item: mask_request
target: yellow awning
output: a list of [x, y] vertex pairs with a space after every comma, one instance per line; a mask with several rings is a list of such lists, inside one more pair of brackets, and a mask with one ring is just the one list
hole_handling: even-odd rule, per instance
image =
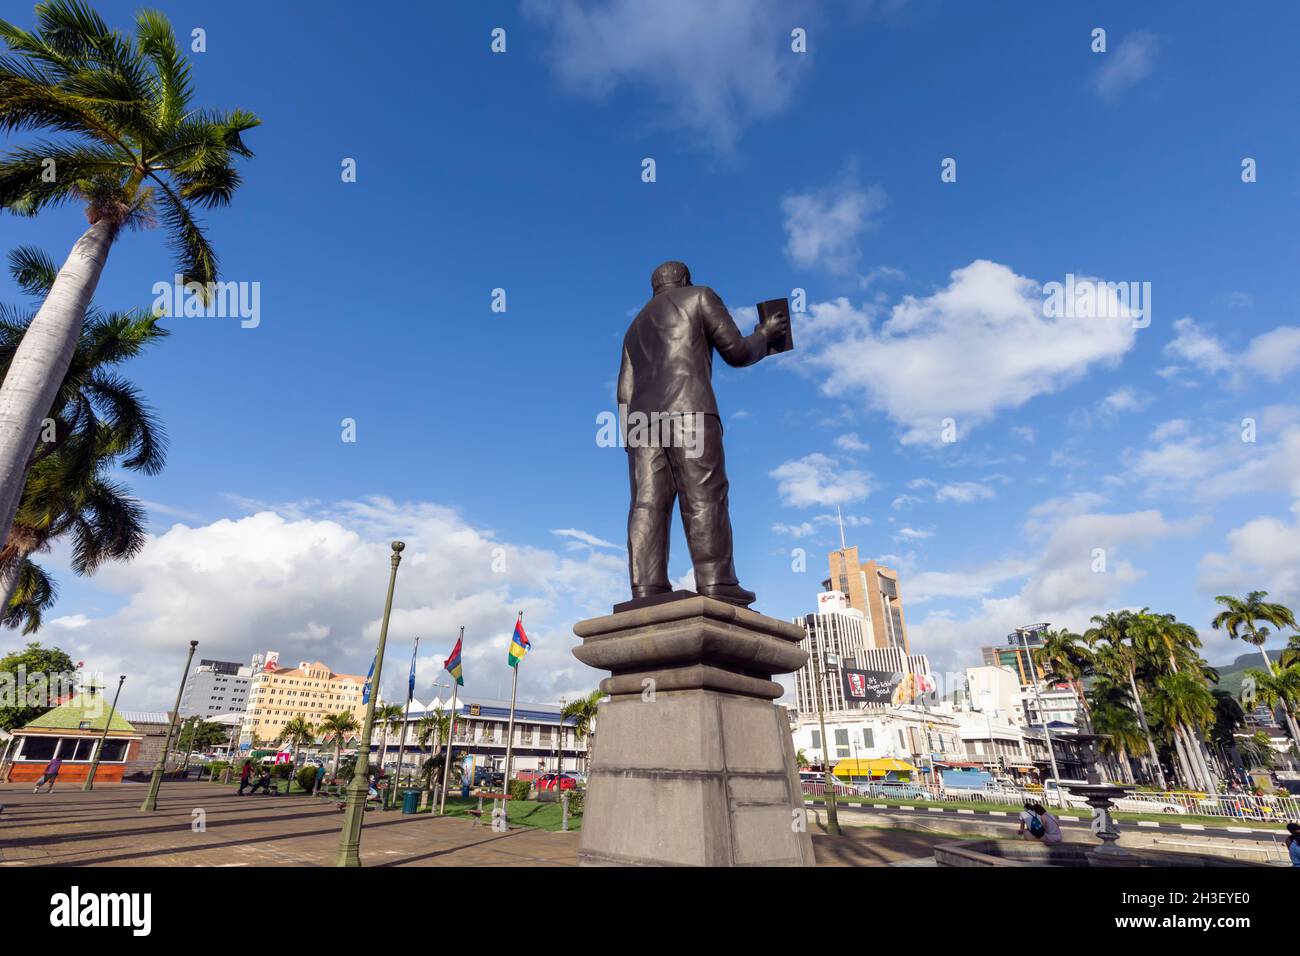
[[890, 772], [903, 773], [911, 773], [916, 772], [917, 768], [902, 760], [895, 758], [880, 758], [876, 759], [843, 759], [834, 766], [833, 773], [836, 777], [844, 778], [871, 777], [884, 776]]

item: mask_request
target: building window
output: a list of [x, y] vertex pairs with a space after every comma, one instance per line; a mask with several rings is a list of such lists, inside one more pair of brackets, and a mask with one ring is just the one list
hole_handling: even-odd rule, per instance
[[872, 749], [874, 748], [874, 737], [873, 728], [867, 727], [863, 729], [863, 743], [865, 748]]
[[811, 734], [812, 740], [812, 748], [815, 749], [820, 750], [822, 746], [820, 731], [818, 730], [812, 730]]
[[849, 734], [847, 729], [836, 729], [834, 732], [837, 757], [843, 758], [847, 758], [850, 754]]

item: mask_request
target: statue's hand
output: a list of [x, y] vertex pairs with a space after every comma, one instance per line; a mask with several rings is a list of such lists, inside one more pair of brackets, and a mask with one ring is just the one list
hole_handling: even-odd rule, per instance
[[769, 344], [783, 340], [788, 336], [790, 325], [788, 316], [783, 312], [777, 312], [768, 317], [759, 327]]

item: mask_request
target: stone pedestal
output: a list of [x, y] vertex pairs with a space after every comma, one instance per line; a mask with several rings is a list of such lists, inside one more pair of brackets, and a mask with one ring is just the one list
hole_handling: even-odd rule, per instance
[[783, 709], [772, 702], [784, 692], [771, 676], [796, 671], [805, 661], [801, 627], [698, 595], [579, 622], [574, 631], [584, 641], [574, 655], [588, 666], [612, 672], [599, 686], [610, 698], [599, 706], [584, 810], [579, 861], [584, 865], [810, 866], [814, 861], [790, 731]]

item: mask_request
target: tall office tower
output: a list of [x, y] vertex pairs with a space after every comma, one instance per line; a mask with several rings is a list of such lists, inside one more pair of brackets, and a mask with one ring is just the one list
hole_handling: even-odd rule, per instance
[[822, 582], [824, 591], [839, 591], [847, 596], [849, 606], [863, 613], [870, 627], [872, 645], [877, 648], [901, 648], [906, 655], [910, 650], [896, 572], [874, 561], [860, 562], [857, 547], [853, 546], [829, 552], [829, 577]]
[[[837, 592], [824, 592], [818, 595], [818, 613], [796, 618], [792, 622], [804, 626], [805, 637], [800, 646], [809, 653], [809, 661], [795, 673], [796, 706], [801, 719], [817, 713], [819, 696], [825, 714], [860, 709], [860, 704], [845, 701], [840, 672], [842, 668], [863, 669], [867, 666], [865, 652], [870, 645], [867, 622], [861, 612], [850, 608], [844, 595]], [[835, 666], [827, 666], [827, 655], [833, 655], [839, 659]]]

